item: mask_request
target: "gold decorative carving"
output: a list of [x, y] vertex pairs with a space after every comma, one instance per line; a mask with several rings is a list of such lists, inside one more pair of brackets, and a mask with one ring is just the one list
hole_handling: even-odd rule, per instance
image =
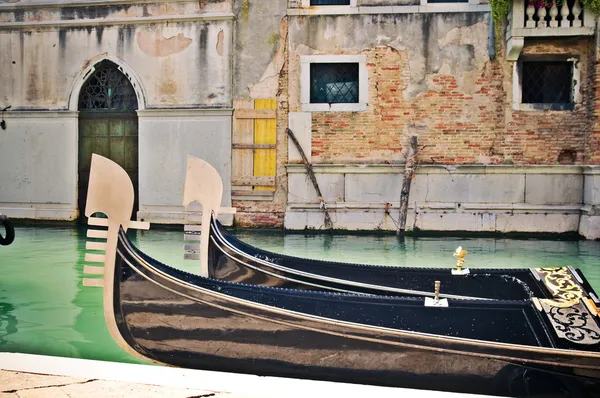
[[553, 299], [538, 299], [559, 338], [568, 340], [573, 343], [591, 345], [600, 343], [600, 328], [593, 318], [593, 312], [589, 311], [586, 301], [585, 293], [575, 279], [568, 268], [536, 268], [535, 272], [542, 278], [545, 285], [552, 294]]
[[[543, 279], [544, 283], [551, 293], [555, 300], [549, 300], [566, 305], [573, 302], [570, 306], [579, 302], [584, 296], [584, 292], [573, 277], [568, 268], [563, 267], [561, 268], [536, 268], [535, 270]], [[565, 307], [557, 305], [553, 305], [564, 309]]]

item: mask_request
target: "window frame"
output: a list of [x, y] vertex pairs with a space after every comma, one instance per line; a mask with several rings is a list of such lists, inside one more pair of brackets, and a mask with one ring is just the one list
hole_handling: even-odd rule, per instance
[[[300, 56], [301, 68], [300, 85], [301, 103], [302, 111], [307, 112], [332, 111], [362, 111], [366, 110], [368, 99], [368, 72], [366, 62], [366, 55], [310, 55], [310, 56]], [[310, 66], [313, 63], [358, 63], [358, 82], [359, 94], [357, 103], [310, 103], [310, 89], [311, 85]]]
[[[575, 105], [581, 102], [581, 96], [580, 89], [581, 85], [580, 66], [579, 57], [570, 55], [531, 55], [527, 56], [522, 56], [513, 64], [513, 109], [524, 111], [541, 111], [545, 110], [564, 111], [570, 111], [574, 110]], [[572, 64], [571, 98], [572, 102], [568, 103], [523, 103], [522, 81], [523, 77], [522, 69], [524, 62], [568, 62]]]
[[312, 0], [302, 0], [301, 5], [302, 8], [322, 8], [322, 7], [326, 8], [335, 7], [357, 7], [357, 0], [350, 0], [350, 4], [348, 5], [311, 5], [310, 2]]

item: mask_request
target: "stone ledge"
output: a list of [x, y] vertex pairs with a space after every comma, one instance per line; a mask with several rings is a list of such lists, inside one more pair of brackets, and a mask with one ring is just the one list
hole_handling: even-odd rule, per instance
[[36, 118], [47, 118], [51, 119], [64, 118], [78, 118], [79, 112], [75, 111], [63, 110], [44, 110], [24, 109], [22, 110], [16, 109], [14, 110], [5, 111], [3, 118], [7, 120], [10, 119], [19, 119], [23, 118], [27, 119]]
[[[118, 5], [124, 5], [147, 4], [153, 2], [150, 0], [37, 0], [33, 0], [25, 3], [4, 3], [0, 4], [0, 11], [41, 8], [70, 7], [77, 7], [98, 6], [103, 5], [107, 6]], [[163, 3], [183, 3], [187, 2], [192, 3], [198, 2], [195, 0], [159, 0]]]
[[[573, 165], [532, 165], [528, 166], [522, 165], [421, 165], [416, 170], [416, 174], [443, 174], [447, 175], [466, 174], [529, 174], [582, 175], [585, 166]], [[404, 164], [313, 164], [312, 167], [315, 173], [320, 174], [398, 174], [400, 179], [400, 174], [404, 173]], [[303, 164], [285, 164], [289, 174], [305, 174], [306, 172]], [[596, 172], [600, 175], [600, 169]]]
[[191, 118], [216, 116], [223, 117], [229, 117], [233, 115], [233, 108], [211, 109], [206, 108], [202, 109], [192, 108], [188, 109], [184, 108], [162, 108], [150, 109], [146, 108], [146, 109], [137, 111], [138, 117], [141, 118], [167, 118], [174, 117], [172, 118], [191, 117]]
[[[571, 205], [541, 205], [510, 203], [458, 203], [450, 202], [446, 203], [442, 202], [410, 202], [407, 209], [415, 209], [419, 212], [432, 211], [436, 211], [462, 213], [471, 213], [475, 212], [484, 213], [507, 213], [505, 212], [543, 214], [547, 213], [574, 214], [580, 214], [581, 211], [591, 211], [591, 206]], [[372, 202], [342, 202], [340, 203], [327, 203], [327, 208], [332, 211], [347, 210], [376, 210], [384, 211], [386, 203]], [[291, 203], [287, 205], [287, 211], [323, 212], [319, 203], [312, 203]], [[393, 203], [388, 203], [390, 210], [395, 210], [399, 208], [398, 202]]]
[[86, 19], [64, 20], [37, 21], [25, 22], [4, 22], [0, 23], [0, 30], [7, 29], [29, 29], [50, 28], [69, 27], [92, 26], [122, 25], [137, 24], [167, 23], [186, 22], [211, 21], [223, 20], [234, 21], [234, 13], [205, 13], [194, 15], [176, 15], [170, 16], [148, 17], [109, 18], [105, 19]]

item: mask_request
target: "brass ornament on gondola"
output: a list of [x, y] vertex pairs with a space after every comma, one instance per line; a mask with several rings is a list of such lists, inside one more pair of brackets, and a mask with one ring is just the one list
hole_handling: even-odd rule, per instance
[[465, 262], [465, 261], [464, 257], [469, 253], [465, 250], [463, 250], [462, 246], [459, 246], [455, 251], [453, 255], [455, 257], [457, 257], [457, 261], [456, 268], [452, 270], [452, 274], [455, 275], [465, 275], [470, 273], [469, 269], [467, 268], [462, 269]]

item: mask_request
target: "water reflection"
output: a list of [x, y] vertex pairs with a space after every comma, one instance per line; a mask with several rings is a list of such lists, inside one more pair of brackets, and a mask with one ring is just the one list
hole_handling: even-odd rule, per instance
[[[0, 301], [0, 347], [8, 343], [7, 336], [17, 333], [18, 329], [17, 326], [18, 322], [16, 317], [10, 313], [14, 310], [14, 306], [12, 304]], [[4, 300], [6, 298], [0, 298], [0, 299]]]

